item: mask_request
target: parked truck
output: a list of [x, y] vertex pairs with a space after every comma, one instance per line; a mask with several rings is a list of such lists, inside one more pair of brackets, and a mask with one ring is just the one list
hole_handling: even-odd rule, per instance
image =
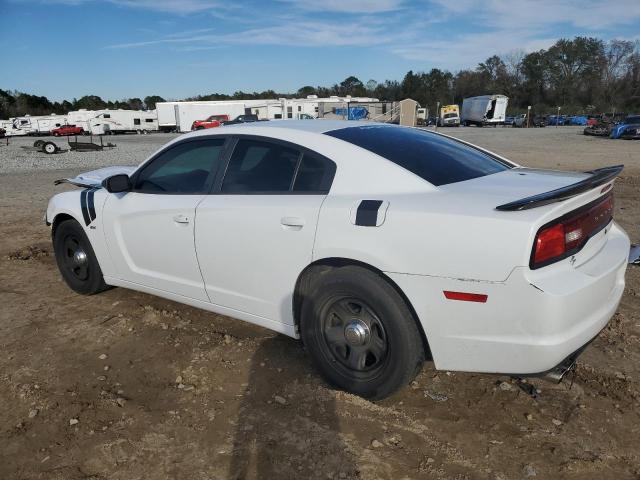
[[438, 126], [453, 126], [458, 127], [460, 124], [460, 114], [459, 107], [456, 103], [452, 105], [448, 105], [441, 107], [440, 112], [438, 119]]
[[479, 126], [504, 124], [505, 120], [508, 101], [508, 97], [498, 94], [487, 95], [465, 98], [463, 101], [461, 119], [462, 124], [466, 126], [475, 125]]

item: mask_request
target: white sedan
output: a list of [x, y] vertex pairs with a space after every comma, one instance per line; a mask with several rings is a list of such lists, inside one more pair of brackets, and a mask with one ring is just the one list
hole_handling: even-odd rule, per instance
[[112, 286], [130, 288], [247, 321], [302, 340], [319, 371], [332, 385], [369, 398], [384, 398], [413, 379], [426, 357], [432, 359], [437, 369], [561, 377], [579, 353], [609, 322], [622, 296], [630, 242], [624, 231], [613, 220], [612, 183], [623, 167], [609, 167], [583, 173], [527, 169], [481, 148], [440, 134], [392, 125], [338, 121], [272, 121], [200, 131], [174, 139], [138, 167], [110, 167], [64, 180], [85, 189], [56, 194], [49, 202], [45, 220], [51, 229], [57, 263], [67, 284], [78, 293], [93, 294]]

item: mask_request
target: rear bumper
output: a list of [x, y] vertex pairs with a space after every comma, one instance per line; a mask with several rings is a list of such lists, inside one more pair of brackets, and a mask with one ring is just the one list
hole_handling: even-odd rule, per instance
[[[504, 282], [483, 282], [414, 275], [388, 274], [403, 290], [411, 302], [423, 326], [435, 364], [437, 369], [507, 374], [534, 375], [552, 370], [575, 352], [579, 351], [603, 330], [615, 312], [622, 297], [630, 244], [627, 236], [617, 225], [613, 224], [601, 249], [592, 258], [576, 267], [569, 258], [553, 266], [533, 271], [526, 267], [516, 267]], [[443, 290], [475, 293], [489, 295], [486, 303], [446, 300]]]

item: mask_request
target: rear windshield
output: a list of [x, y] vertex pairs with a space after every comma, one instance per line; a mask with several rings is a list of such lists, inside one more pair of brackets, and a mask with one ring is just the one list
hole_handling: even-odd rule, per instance
[[412, 128], [406, 128], [389, 125], [371, 125], [345, 128], [324, 133], [348, 142], [370, 151], [391, 161], [417, 175], [436, 186], [459, 182], [500, 172], [513, 167], [488, 154], [457, 141], [432, 133]]

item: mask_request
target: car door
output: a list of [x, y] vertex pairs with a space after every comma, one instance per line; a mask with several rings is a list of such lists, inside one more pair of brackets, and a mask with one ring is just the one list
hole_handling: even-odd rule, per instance
[[206, 289], [212, 303], [274, 321], [293, 324], [292, 295], [298, 275], [311, 261], [319, 210], [332, 182], [336, 167], [332, 161], [315, 153], [293, 145], [260, 138], [239, 137], [229, 159], [223, 179], [219, 180], [215, 193], [202, 201], [197, 208], [196, 229], [196, 249]]
[[119, 278], [129, 282], [199, 300], [208, 301], [194, 247], [194, 231], [196, 207], [210, 190], [221, 163], [225, 142], [224, 138], [183, 141], [168, 148], [147, 163], [132, 176], [133, 191], [116, 194], [110, 194], [105, 204], [103, 216], [106, 241]]

